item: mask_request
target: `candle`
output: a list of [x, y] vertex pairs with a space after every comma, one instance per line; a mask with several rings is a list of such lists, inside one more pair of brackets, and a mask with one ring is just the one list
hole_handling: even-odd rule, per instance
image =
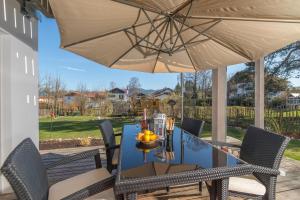
[[146, 114], [147, 110], [148, 109], [144, 108], [144, 111], [143, 116], [145, 121], [147, 118], [147, 112]]

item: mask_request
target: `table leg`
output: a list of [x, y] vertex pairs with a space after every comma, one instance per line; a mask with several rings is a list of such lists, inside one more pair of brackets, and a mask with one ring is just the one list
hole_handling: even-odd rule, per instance
[[217, 180], [212, 180], [211, 182], [211, 186], [209, 190], [210, 196], [210, 200], [216, 200], [217, 194]]
[[124, 199], [129, 200], [136, 200], [137, 198], [137, 193], [129, 193], [127, 194], [126, 194]]
[[228, 190], [229, 180], [228, 178], [224, 178], [224, 179], [217, 180], [217, 185], [216, 185], [217, 187], [216, 188], [218, 200], [227, 200], [228, 198]]

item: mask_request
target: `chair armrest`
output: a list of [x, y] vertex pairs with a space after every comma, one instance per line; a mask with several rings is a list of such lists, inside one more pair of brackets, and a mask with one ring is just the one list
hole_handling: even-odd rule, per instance
[[236, 148], [241, 148], [241, 145], [238, 145], [229, 143], [216, 141], [208, 140], [203, 140], [213, 145], [220, 146], [224, 146]]
[[113, 188], [115, 181], [115, 176], [111, 176], [111, 177], [104, 179], [98, 182], [80, 190], [62, 199], [65, 200], [71, 200], [84, 199], [101, 192], [111, 188]]
[[120, 148], [120, 145], [116, 145], [106, 148], [107, 150]]
[[55, 161], [45, 166], [47, 170], [55, 167], [70, 163], [75, 161], [84, 159], [89, 158], [91, 157], [100, 155], [99, 149], [93, 149], [95, 150], [91, 150], [83, 152], [82, 152], [69, 156], [68, 156], [57, 161]]
[[256, 173], [266, 174], [270, 175], [277, 176], [281, 173], [280, 172], [279, 170], [266, 167], [264, 167], [256, 165], [252, 165], [252, 166], [254, 170], [253, 172]]

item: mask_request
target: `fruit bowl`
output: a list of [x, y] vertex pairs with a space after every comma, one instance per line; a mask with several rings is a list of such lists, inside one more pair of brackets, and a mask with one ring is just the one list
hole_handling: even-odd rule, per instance
[[146, 144], [152, 144], [156, 143], [159, 139], [159, 136], [148, 130], [145, 131], [137, 134], [139, 135], [136, 136], [136, 140], [141, 143]]

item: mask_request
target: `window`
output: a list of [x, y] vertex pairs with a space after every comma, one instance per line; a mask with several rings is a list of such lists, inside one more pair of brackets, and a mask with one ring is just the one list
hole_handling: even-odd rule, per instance
[[33, 30], [32, 21], [30, 21], [30, 34], [31, 40], [33, 37]]
[[16, 12], [16, 8], [14, 8], [14, 25], [16, 29], [17, 27], [17, 19]]
[[25, 74], [28, 74], [28, 69], [27, 56], [24, 57], [25, 67]]
[[35, 76], [35, 64], [33, 58], [32, 61], [32, 75]]
[[3, 11], [4, 16], [4, 20], [7, 21], [6, 8], [6, 0], [3, 0], [3, 7], [4, 13]]
[[37, 104], [36, 100], [36, 96], [34, 96], [33, 99], [34, 106], [38, 105]]
[[28, 95], [26, 95], [26, 101], [28, 105], [30, 102], [30, 96]]
[[25, 16], [23, 16], [23, 33], [25, 34], [26, 33], [25, 20]]

